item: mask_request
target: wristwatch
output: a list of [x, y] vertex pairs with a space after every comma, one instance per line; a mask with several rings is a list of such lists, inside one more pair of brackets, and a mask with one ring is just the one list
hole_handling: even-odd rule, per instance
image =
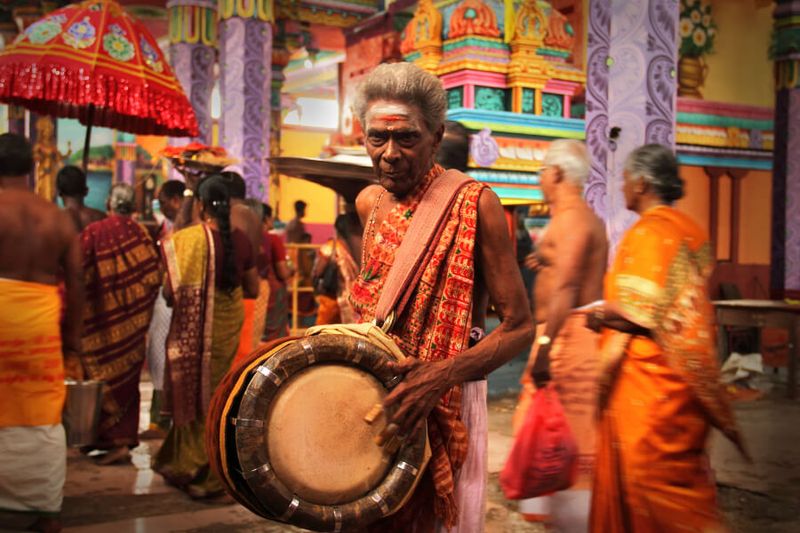
[[551, 344], [552, 340], [549, 336], [546, 335], [542, 335], [538, 337], [536, 341], [539, 346], [543, 346]]

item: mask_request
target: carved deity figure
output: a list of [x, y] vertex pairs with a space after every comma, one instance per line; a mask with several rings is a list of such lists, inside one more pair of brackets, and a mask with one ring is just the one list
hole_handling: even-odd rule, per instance
[[497, 23], [497, 18], [493, 9], [480, 0], [464, 0], [456, 9], [451, 16], [449, 32], [449, 38], [452, 39], [468, 35], [473, 35], [493, 37], [500, 37], [500, 32]]
[[538, 4], [538, 0], [525, 0], [520, 7], [516, 17], [514, 36], [511, 42], [524, 42], [539, 46], [543, 43], [548, 27], [548, 20], [543, 11]]
[[413, 18], [406, 27], [401, 49], [402, 54], [408, 54], [422, 47], [434, 45], [441, 46], [442, 23], [442, 15], [434, 5], [432, 0], [420, 0]]
[[33, 153], [35, 164], [35, 192], [46, 200], [51, 201], [55, 198], [55, 176], [61, 161], [61, 156], [57, 149], [53, 119], [48, 116], [38, 116], [36, 122], [36, 142], [33, 148]]

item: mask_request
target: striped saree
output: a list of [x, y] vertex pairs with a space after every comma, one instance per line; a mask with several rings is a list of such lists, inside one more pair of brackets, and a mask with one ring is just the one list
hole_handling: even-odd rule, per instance
[[116, 215], [86, 226], [81, 235], [84, 275], [86, 286], [86, 304], [84, 313], [83, 352], [83, 364], [89, 378], [106, 382], [96, 445], [100, 449], [121, 446], [138, 446], [139, 396], [139, 379], [146, 352], [145, 340], [161, 281], [157, 249], [145, 229], [129, 217]]

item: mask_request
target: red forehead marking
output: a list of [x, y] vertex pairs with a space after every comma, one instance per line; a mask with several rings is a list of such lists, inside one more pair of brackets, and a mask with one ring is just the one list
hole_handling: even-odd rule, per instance
[[403, 115], [389, 114], [391, 115], [379, 115], [377, 118], [380, 120], [387, 122], [395, 122], [405, 120], [406, 116], [405, 118]]

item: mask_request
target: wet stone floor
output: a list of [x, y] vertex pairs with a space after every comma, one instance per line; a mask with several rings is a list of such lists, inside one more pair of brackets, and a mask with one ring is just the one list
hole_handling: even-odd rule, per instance
[[[194, 532], [201, 533], [302, 531], [262, 519], [236, 504], [220, 502], [208, 503], [193, 501], [181, 492], [165, 484], [162, 478], [150, 469], [150, 460], [162, 442], [148, 439], [133, 451], [132, 463], [123, 465], [99, 466], [76, 450], [70, 450], [63, 512], [64, 532], [107, 533]], [[712, 464], [718, 479], [720, 504], [734, 532], [800, 532], [800, 401], [786, 400], [778, 387], [769, 397], [737, 405], [737, 414], [755, 463], [747, 464], [718, 434], [712, 437]], [[543, 532], [546, 528], [525, 521], [517, 511], [516, 503], [504, 499], [498, 484], [498, 475], [511, 445], [511, 421], [515, 400], [511, 395], [490, 401], [489, 438], [489, 496], [486, 509], [486, 533]], [[26, 528], [26, 523], [18, 517], [0, 516], [0, 531], [14, 531]], [[142, 426], [146, 427], [151, 391], [148, 382], [142, 384]]]

